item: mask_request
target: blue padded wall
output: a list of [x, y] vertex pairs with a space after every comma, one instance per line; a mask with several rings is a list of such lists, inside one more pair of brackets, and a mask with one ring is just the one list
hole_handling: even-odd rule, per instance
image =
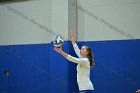
[[4, 50], [6, 48], [1, 46], [0, 51], [0, 92], [8, 92], [9, 91], [8, 87], [9, 83], [9, 78], [4, 76], [3, 74], [3, 70], [7, 70], [9, 67], [9, 60], [7, 57], [6, 59], [4, 58], [8, 55], [7, 54]]
[[[4, 46], [0, 46], [0, 93], [57, 93], [78, 93], [78, 89], [76, 75], [76, 65], [77, 64], [70, 62], [63, 57], [59, 54], [54, 51], [53, 48], [52, 44], [33, 44], [31, 45], [16, 45]], [[93, 50], [94, 55], [95, 59], [95, 65], [94, 69], [91, 70], [91, 81], [93, 82], [95, 90], [94, 93], [135, 93], [136, 89], [140, 88], [140, 70], [139, 65], [140, 67], [140, 61], [139, 57], [140, 53], [140, 40], [115, 40], [113, 41], [108, 41], [82, 42], [78, 42], [79, 47], [83, 46], [81, 45], [86, 45], [90, 46]], [[64, 43], [63, 50], [68, 53], [76, 57], [77, 57], [73, 49], [72, 44], [68, 41]], [[10, 73], [10, 77], [4, 76], [3, 71], [8, 69]]]
[[[63, 57], [59, 54], [54, 51], [54, 47], [51, 45], [50, 44], [49, 55], [49, 71], [50, 75], [49, 80], [49, 93], [57, 93], [55, 92], [60, 93], [69, 93], [67, 92], [68, 88], [68, 73], [69, 75], [68, 70], [68, 61]], [[68, 42], [65, 42], [63, 46], [63, 50], [66, 52], [68, 52], [68, 48], [69, 44]]]
[[[45, 93], [56, 93], [57, 90], [57, 93], [67, 93], [68, 89], [68, 82], [67, 84], [68, 78], [68, 64], [67, 60], [53, 50], [53, 48], [52, 44], [37, 44], [35, 45], [19, 45], [1, 46], [0, 49], [0, 53], [1, 57], [0, 59], [1, 63], [0, 72], [1, 72], [0, 77], [0, 93]], [[8, 69], [10, 73], [10, 75], [11, 76], [7, 77], [3, 75], [3, 70], [7, 69], [6, 70]], [[64, 51], [70, 52], [66, 49], [68, 49], [69, 42], [65, 42], [63, 47]]]
[[35, 67], [37, 67], [33, 69], [37, 69], [35, 71], [35, 82], [34, 87], [35, 93], [47, 93], [47, 92], [49, 93], [49, 46], [47, 45], [43, 45], [44, 44], [40, 45], [36, 45], [35, 62], [36, 62]]
[[135, 90], [140, 89], [140, 40], [134, 40], [130, 41], [128, 40], [126, 41], [125, 42], [125, 75], [127, 76], [126, 80], [127, 84], [126, 89], [127, 89], [127, 93], [134, 93]]

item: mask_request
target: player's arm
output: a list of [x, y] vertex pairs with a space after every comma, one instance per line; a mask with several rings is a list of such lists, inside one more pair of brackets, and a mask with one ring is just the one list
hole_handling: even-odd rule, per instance
[[69, 32], [68, 36], [69, 34], [69, 39], [72, 43], [74, 45], [76, 43], [71, 33]]
[[55, 46], [54, 50], [59, 53], [66, 58], [68, 57], [68, 54], [64, 52], [63, 52], [61, 48], [56, 48]]
[[75, 52], [79, 58], [81, 58], [80, 51], [80, 50], [73, 37], [71, 33], [69, 33], [69, 39], [72, 43], [73, 47], [75, 51]]
[[54, 48], [55, 51], [59, 53], [63, 56], [70, 61], [81, 65], [84, 66], [86, 65], [86, 63], [84, 59], [76, 58], [62, 51], [62, 49], [56, 48]]

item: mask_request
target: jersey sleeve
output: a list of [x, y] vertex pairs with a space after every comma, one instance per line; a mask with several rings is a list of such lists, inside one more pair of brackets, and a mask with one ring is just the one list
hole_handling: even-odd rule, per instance
[[73, 46], [75, 52], [79, 58], [81, 58], [80, 51], [80, 50], [77, 44], [75, 43]]
[[89, 61], [85, 58], [77, 58], [70, 55], [68, 55], [67, 59], [72, 62], [79, 64], [83, 66], [86, 66], [88, 62]]

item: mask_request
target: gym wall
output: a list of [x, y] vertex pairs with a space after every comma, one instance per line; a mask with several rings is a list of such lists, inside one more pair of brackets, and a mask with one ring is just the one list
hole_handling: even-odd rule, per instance
[[[76, 12], [73, 10], [74, 4], [74, 0], [70, 1], [66, 0], [37, 0], [35, 1], [22, 2], [14, 3], [8, 3], [4, 5], [0, 5], [0, 93], [66, 93], [78, 93], [78, 87], [76, 79], [76, 64], [72, 63], [68, 61], [60, 55], [55, 52], [51, 43], [50, 42], [55, 35], [55, 34], [49, 32], [59, 33], [67, 38], [68, 29], [74, 29], [78, 31], [74, 31], [77, 37], [77, 42], [80, 48], [83, 45], [89, 45], [92, 49], [94, 54], [95, 62], [95, 66], [93, 70], [91, 70], [91, 81], [93, 82], [95, 89], [94, 93], [134, 93], [136, 89], [140, 88], [140, 68], [139, 70], [140, 41], [139, 39], [140, 33], [138, 32], [140, 23], [139, 18], [140, 13], [139, 10], [139, 0], [118, 0], [120, 1], [109, 0], [105, 2], [102, 0], [95, 1], [89, 0], [81, 0], [76, 4], [78, 4], [77, 11], [77, 15], [71, 14]], [[63, 50], [72, 55], [76, 57], [76, 55], [74, 51], [71, 43], [65, 39], [66, 41], [63, 46]], [[9, 72], [9, 75], [4, 74], [5, 70]], [[73, 25], [76, 21], [77, 28]]]
[[100, 0], [78, 0], [77, 5], [78, 5], [77, 8], [77, 21], [78, 37], [78, 41], [95, 41], [114, 40], [123, 40], [136, 39], [140, 39], [140, 35], [139, 28], [140, 30], [139, 24], [140, 26], [140, 21], [139, 17], [140, 15], [139, 8], [140, 8], [139, 4], [139, 0], [106, 0], [108, 1]]

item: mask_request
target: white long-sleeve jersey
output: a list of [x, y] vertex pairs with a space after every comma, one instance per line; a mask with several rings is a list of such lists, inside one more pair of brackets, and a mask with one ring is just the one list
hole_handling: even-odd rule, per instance
[[90, 80], [90, 62], [88, 58], [85, 58], [80, 55], [80, 50], [76, 43], [73, 45], [73, 46], [76, 53], [79, 58], [76, 58], [70, 55], [68, 55], [67, 59], [70, 61], [78, 64], [77, 67], [77, 81], [79, 88], [79, 90], [94, 90], [94, 88], [92, 82]]

